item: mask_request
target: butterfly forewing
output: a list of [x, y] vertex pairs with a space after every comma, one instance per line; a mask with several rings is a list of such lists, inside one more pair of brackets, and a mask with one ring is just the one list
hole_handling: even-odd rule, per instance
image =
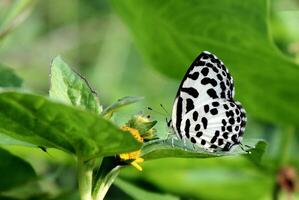
[[215, 56], [208, 52], [202, 52], [196, 59], [189, 68], [180, 85], [174, 104], [172, 114], [172, 127], [179, 138], [189, 140], [198, 146], [211, 150], [229, 150], [235, 144], [239, 144], [241, 140], [245, 127], [246, 121], [245, 111], [239, 102], [234, 102], [234, 89], [233, 80], [227, 69], [222, 62]]

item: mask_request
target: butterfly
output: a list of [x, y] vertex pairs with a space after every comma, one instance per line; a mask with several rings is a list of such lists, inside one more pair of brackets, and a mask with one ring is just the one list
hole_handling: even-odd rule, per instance
[[247, 119], [245, 110], [242, 106], [240, 102], [234, 100], [235, 89], [233, 79], [223, 62], [210, 52], [203, 51], [195, 60], [188, 69], [179, 87], [173, 106], [171, 119], [168, 123], [168, 127], [173, 130], [178, 138], [184, 141], [189, 141], [198, 147], [212, 152], [219, 151], [230, 151], [233, 146], [241, 144], [242, 139], [245, 129]]

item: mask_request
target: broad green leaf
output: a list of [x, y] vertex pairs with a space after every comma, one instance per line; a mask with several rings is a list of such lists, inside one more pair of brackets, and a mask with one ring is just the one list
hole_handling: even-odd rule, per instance
[[[187, 142], [184, 146], [183, 142], [176, 140], [169, 139], [165, 140], [154, 140], [147, 143], [143, 146], [141, 153], [141, 157], [147, 160], [163, 158], [169, 157], [188, 158], [208, 158], [224, 156], [243, 155], [248, 154], [247, 152], [254, 152], [247, 156], [253, 156], [256, 161], [258, 161], [261, 155], [264, 153], [266, 145], [264, 141], [260, 140], [253, 140], [245, 141], [243, 144], [251, 147], [245, 150], [247, 151], [242, 150], [241, 146], [234, 147], [231, 151], [227, 152], [209, 152], [203, 149], [195, 147], [190, 143]], [[260, 149], [255, 149], [257, 147]]]
[[4, 66], [0, 64], [0, 87], [21, 87], [22, 83], [22, 79], [15, 74], [13, 70]]
[[132, 96], [128, 96], [117, 100], [118, 101], [109, 106], [103, 111], [102, 115], [106, 118], [111, 118], [114, 112], [121, 108], [122, 107], [139, 101], [143, 100], [143, 97], [136, 97]]
[[179, 200], [179, 198], [172, 195], [166, 194], [160, 194], [152, 192], [147, 191], [136, 186], [128, 182], [118, 178], [114, 183], [114, 184], [126, 193], [132, 197], [136, 200], [148, 200], [152, 199], [159, 200]]
[[21, 23], [28, 17], [31, 12], [36, 1], [37, 0], [16, 0], [14, 4], [9, 11], [7, 15], [2, 24], [0, 24], [0, 41], [17, 26]]
[[106, 120], [94, 113], [86, 111], [70, 106], [50, 101], [46, 98], [38, 95], [13, 92], [8, 91], [0, 93], [0, 132], [14, 138], [40, 146], [47, 147], [54, 147], [69, 152], [74, 153], [83, 159], [87, 159], [98, 156], [114, 155], [123, 152], [127, 152], [135, 150], [139, 148], [140, 144], [132, 137], [130, 133], [122, 131]]
[[126, 168], [122, 170], [120, 177], [136, 182], [139, 181], [165, 192], [173, 193], [182, 197], [182, 199], [226, 200], [244, 200], [261, 199], [265, 194], [269, 194], [271, 191], [275, 180], [275, 176], [262, 172], [255, 168], [243, 157], [220, 157], [222, 158], [208, 159], [177, 159], [172, 158], [155, 160], [142, 163], [143, 169], [142, 173], [136, 173], [135, 169], [130, 168]]
[[99, 102], [96, 92], [92, 90], [87, 80], [83, 77], [69, 68], [67, 64], [60, 57], [56, 57], [53, 61], [51, 65], [51, 73], [50, 77], [51, 85], [49, 93], [50, 97], [61, 101], [67, 104], [78, 106], [90, 111], [94, 112], [98, 114], [102, 112], [102, 108]]
[[33, 169], [30, 164], [18, 157], [13, 155], [9, 152], [1, 148], [0, 149], [0, 178], [1, 176], [0, 185], [0, 193], [21, 185], [23, 185], [27, 183], [36, 179], [37, 179], [37, 177]]
[[111, 0], [113, 6], [131, 30], [137, 43], [147, 60], [158, 70], [168, 76], [181, 80], [187, 69], [199, 53], [205, 49], [219, 56], [228, 67], [235, 81], [237, 99], [240, 100], [250, 115], [266, 121], [284, 124], [299, 124], [299, 113], [295, 108], [299, 108], [299, 94], [298, 90], [299, 80], [299, 66], [278, 51], [273, 43], [269, 30], [269, 9], [268, 1], [264, 0], [241, 1], [229, 0], [216, 0], [186, 1], [176, 0], [172, 1], [144, 0], [131, 0], [123, 1]]
[[31, 147], [35, 147], [37, 146], [30, 143], [26, 142], [25, 142], [21, 140], [19, 140], [6, 134], [0, 133], [0, 145], [18, 145]]

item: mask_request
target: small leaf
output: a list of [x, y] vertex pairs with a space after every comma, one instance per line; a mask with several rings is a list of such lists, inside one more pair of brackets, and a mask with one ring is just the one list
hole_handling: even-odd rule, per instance
[[163, 200], [179, 200], [179, 198], [172, 195], [166, 194], [161, 194], [147, 191], [131, 184], [128, 182], [118, 178], [114, 183], [114, 184], [126, 193], [136, 200], [144, 200], [148, 199]]
[[[209, 152], [206, 150], [197, 147], [193, 147], [193, 145], [187, 141], [185, 146], [182, 141], [168, 139], [166, 140], [155, 140], [145, 143], [142, 149], [141, 156], [143, 158], [146, 160], [156, 159], [169, 157], [190, 158], [205, 158], [225, 156], [237, 155], [248, 154], [239, 146], [234, 147], [231, 151], [227, 152]], [[252, 147], [246, 150], [252, 152], [257, 144], [260, 149], [260, 143], [264, 143], [263, 141], [257, 140], [244, 142], [245, 145], [251, 146]], [[259, 156], [262, 154], [254, 154], [254, 156]], [[259, 153], [262, 153], [261, 148]]]
[[86, 111], [70, 106], [50, 101], [46, 98], [38, 95], [15, 92], [4, 92], [0, 94], [0, 132], [14, 138], [40, 146], [47, 147], [54, 147], [75, 154], [83, 159], [87, 159], [99, 156], [115, 155], [120, 153], [133, 151], [138, 149], [141, 144], [136, 141], [130, 133], [122, 131], [108, 121], [94, 113]]
[[30, 164], [18, 157], [13, 155], [9, 152], [1, 148], [0, 149], [0, 175], [1, 179], [0, 184], [0, 192], [8, 190], [18, 186], [20, 186], [25, 184], [36, 179], [37, 179], [37, 177], [33, 169]]
[[250, 154], [247, 154], [246, 157], [247, 157], [254, 163], [258, 165], [260, 165], [260, 164], [262, 160], [262, 158], [266, 150], [267, 144], [265, 141], [261, 140], [256, 143], [257, 144], [251, 143], [250, 145], [247, 141], [247, 145], [251, 146], [251, 145], [255, 145], [253, 146], [255, 147], [251, 149], [250, 150]]
[[49, 93], [50, 97], [61, 101], [68, 104], [81, 107], [85, 109], [99, 114], [102, 112], [102, 108], [100, 105], [96, 92], [92, 90], [87, 80], [83, 77], [77, 73], [72, 70], [60, 57], [56, 57], [53, 61], [51, 65], [51, 73], [50, 77], [51, 85]]
[[118, 99], [118, 101], [109, 106], [103, 111], [102, 115], [106, 118], [111, 118], [114, 112], [124, 106], [140, 101], [144, 99], [143, 97], [138, 97], [130, 96], [126, 96], [128, 97], [124, 97], [120, 99]]
[[12, 69], [5, 67], [4, 66], [0, 64], [0, 87], [21, 87], [22, 83], [23, 82], [21, 78], [16, 75]]

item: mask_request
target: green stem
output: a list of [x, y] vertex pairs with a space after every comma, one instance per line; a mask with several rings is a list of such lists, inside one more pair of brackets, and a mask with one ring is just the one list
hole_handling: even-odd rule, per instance
[[92, 200], [92, 194], [91, 196], [92, 187], [92, 183], [93, 165], [94, 161], [84, 161], [80, 159], [78, 159], [78, 182], [79, 186], [80, 198], [82, 200]]
[[283, 133], [283, 137], [281, 137], [280, 150], [280, 152], [278, 156], [279, 160], [278, 167], [280, 167], [286, 164], [287, 164], [289, 155], [290, 146], [292, 142], [295, 130], [296, 129], [292, 126], [287, 126], [289, 127], [284, 128]]
[[121, 166], [117, 166], [111, 170], [101, 181], [97, 183], [97, 187], [93, 194], [93, 199], [96, 200], [103, 200], [110, 187], [118, 175], [120, 171]]

